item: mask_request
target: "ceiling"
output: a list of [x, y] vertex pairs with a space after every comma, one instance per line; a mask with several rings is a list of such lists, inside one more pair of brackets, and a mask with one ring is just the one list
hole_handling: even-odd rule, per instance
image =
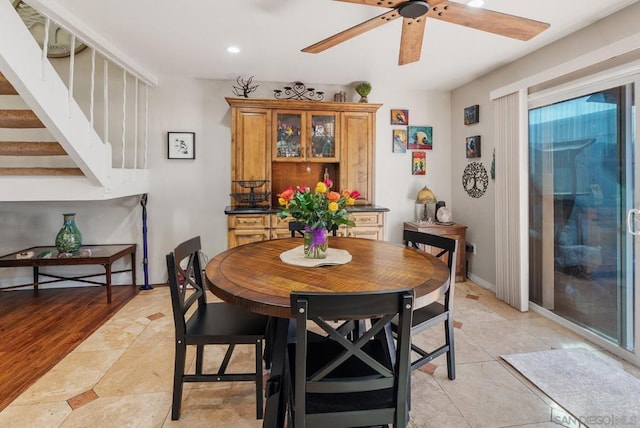
[[[450, 90], [531, 52], [637, 1], [627, 0], [485, 0], [485, 8], [550, 23], [550, 28], [526, 43], [433, 19], [427, 21], [420, 62], [397, 66], [402, 20], [395, 20], [318, 54], [301, 53], [301, 49], [334, 34], [387, 11], [389, 9], [331, 0], [230, 0], [226, 2], [207, 0], [40, 0], [54, 10], [60, 7], [83, 22], [159, 79], [166, 75], [195, 78], [218, 79], [231, 79], [254, 76], [255, 81], [294, 82], [345, 85], [364, 80], [396, 85], [400, 88]], [[235, 55], [225, 52], [228, 45], [238, 46], [242, 51]]]

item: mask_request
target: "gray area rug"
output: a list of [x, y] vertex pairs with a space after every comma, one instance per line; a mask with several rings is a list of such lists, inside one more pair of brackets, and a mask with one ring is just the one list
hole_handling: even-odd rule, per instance
[[[600, 353], [580, 348], [562, 349], [500, 356], [552, 399], [584, 424], [591, 427], [613, 426], [620, 427], [640, 427], [640, 380], [624, 371], [620, 363]], [[555, 421], [559, 423], [568, 421]]]

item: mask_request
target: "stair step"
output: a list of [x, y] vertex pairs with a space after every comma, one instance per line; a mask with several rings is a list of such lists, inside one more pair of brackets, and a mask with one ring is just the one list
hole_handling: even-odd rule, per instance
[[0, 141], [0, 156], [53, 156], [68, 155], [58, 142], [30, 142], [8, 141]]
[[34, 167], [20, 168], [4, 167], [0, 169], [0, 176], [82, 176], [84, 175], [79, 168], [54, 168]]
[[0, 73], [0, 95], [18, 95], [17, 91], [15, 89], [2, 73]]
[[17, 128], [21, 129], [32, 128], [45, 128], [44, 124], [38, 118], [32, 110], [0, 110], [0, 128]]

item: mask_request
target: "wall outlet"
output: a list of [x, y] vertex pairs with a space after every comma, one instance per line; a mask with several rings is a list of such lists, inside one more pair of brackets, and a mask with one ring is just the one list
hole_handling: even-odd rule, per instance
[[465, 248], [467, 253], [476, 254], [476, 244], [474, 243], [466, 243]]

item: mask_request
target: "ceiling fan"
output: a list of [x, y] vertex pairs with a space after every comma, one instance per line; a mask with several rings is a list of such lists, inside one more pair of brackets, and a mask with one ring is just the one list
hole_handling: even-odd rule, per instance
[[391, 10], [307, 47], [301, 50], [308, 53], [318, 53], [382, 25], [402, 17], [403, 22], [398, 65], [408, 64], [419, 60], [421, 54], [423, 37], [427, 18], [433, 18], [508, 37], [525, 41], [532, 38], [549, 27], [548, 23], [537, 21], [445, 0], [433, 0], [427, 1], [411, 0], [335, 0], [372, 6], [391, 8]]

